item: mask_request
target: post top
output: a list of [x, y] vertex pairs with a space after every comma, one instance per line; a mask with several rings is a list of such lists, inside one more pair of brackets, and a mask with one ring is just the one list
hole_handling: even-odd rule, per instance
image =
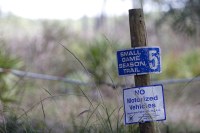
[[137, 9], [133, 8], [135, 9], [129, 9], [129, 14], [130, 14], [137, 11], [143, 12], [143, 9], [141, 8], [135, 8]]

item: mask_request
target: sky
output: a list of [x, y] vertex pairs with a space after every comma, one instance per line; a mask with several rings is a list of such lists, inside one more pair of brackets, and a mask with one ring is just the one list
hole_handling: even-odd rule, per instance
[[[37, 19], [41, 19], [39, 18], [46, 19], [69, 19], [67, 18], [74, 19], [78, 19], [84, 16], [91, 17], [101, 14], [102, 9], [104, 2], [104, 0], [0, 0], [0, 8], [2, 12], [10, 12], [18, 16], [25, 17], [23, 18]], [[132, 0], [106, 0], [105, 12], [109, 15], [115, 16], [118, 15], [124, 14], [128, 14], [128, 10], [132, 8]]]

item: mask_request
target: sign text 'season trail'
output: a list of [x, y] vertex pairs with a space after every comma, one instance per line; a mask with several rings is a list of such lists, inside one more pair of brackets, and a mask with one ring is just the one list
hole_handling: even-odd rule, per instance
[[163, 86], [161, 85], [150, 85], [152, 86], [139, 87], [124, 89], [123, 92], [124, 109], [125, 113], [125, 120], [124, 118], [125, 124], [127, 124], [140, 123], [153, 121], [157, 121], [166, 120], [166, 116], [163, 91]]
[[121, 76], [126, 75], [132, 75], [130, 74], [137, 75], [153, 73], [160, 73], [161, 71], [161, 63], [160, 52], [161, 52], [159, 47], [140, 47], [131, 49], [125, 50], [123, 50], [117, 51], [118, 70], [118, 74]]

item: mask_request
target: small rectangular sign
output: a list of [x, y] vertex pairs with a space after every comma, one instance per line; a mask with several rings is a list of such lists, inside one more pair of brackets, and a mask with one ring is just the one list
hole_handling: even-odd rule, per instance
[[166, 120], [166, 116], [164, 99], [163, 86], [161, 85], [153, 85], [151, 86], [139, 87], [124, 89], [123, 92], [124, 112], [124, 120], [125, 124], [143, 123], [146, 122], [155, 121], [159, 121]]
[[117, 51], [118, 72], [118, 73], [120, 76], [127, 75], [137, 75], [153, 73], [160, 73], [161, 71], [161, 60], [160, 56], [161, 52], [159, 47], [139, 47], [137, 48]]

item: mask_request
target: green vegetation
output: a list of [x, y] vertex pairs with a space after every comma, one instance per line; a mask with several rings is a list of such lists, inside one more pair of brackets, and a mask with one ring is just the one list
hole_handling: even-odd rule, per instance
[[9, 69], [19, 69], [22, 65], [21, 61], [18, 58], [12, 57], [11, 52], [10, 54], [8, 50], [5, 51], [6, 47], [5, 46], [1, 46], [0, 51], [0, 67], [3, 68], [8, 69], [7, 71], [3, 72], [0, 73], [0, 101], [3, 103], [12, 102], [16, 100], [16, 95], [19, 90], [15, 87], [16, 85], [16, 77], [9, 73]]
[[[96, 18], [83, 18], [77, 21], [69, 20], [57, 21], [59, 20], [28, 20], [11, 15], [0, 17], [0, 68], [11, 69], [17, 69], [39, 73], [54, 75], [96, 84], [93, 86], [69, 85], [58, 81], [47, 81], [35, 79], [29, 79], [25, 77], [19, 78], [6, 71], [0, 73], [0, 100], [3, 106], [0, 105], [0, 132], [15, 133], [25, 132], [29, 133], [48, 132], [69, 132], [92, 133], [97, 132], [102, 133], [106, 132], [117, 133], [128, 132], [129, 128], [123, 124], [122, 88], [118, 87], [115, 89], [103, 83], [116, 84], [125, 84], [129, 87], [128, 83], [134, 80], [130, 77], [118, 77], [117, 73], [116, 58], [116, 51], [120, 49], [125, 49], [130, 46], [130, 42], [128, 20], [128, 16], [105, 18], [104, 24], [99, 24]], [[147, 14], [147, 32], [149, 41], [149, 45], [160, 45], [164, 57], [162, 61], [163, 73], [152, 77], [157, 80], [195, 77], [200, 75], [200, 55], [199, 42], [193, 40], [198, 31], [198, 25], [193, 25], [193, 18], [199, 15], [199, 2], [186, 0], [185, 4], [181, 10], [173, 8], [161, 14]], [[165, 86], [165, 96], [167, 111], [167, 122], [157, 124], [157, 128], [163, 132], [168, 132], [172, 133], [181, 132], [199, 132], [199, 116], [199, 83], [188, 82], [188, 84], [168, 85]], [[157, 18], [160, 18], [162, 27], [157, 28]], [[136, 133], [139, 132], [138, 125], [134, 125], [133, 128]], [[198, 7], [191, 10], [191, 2], [197, 2], [193, 6]], [[176, 33], [186, 32], [188, 36]], [[190, 130], [191, 124], [194, 130]], [[172, 25], [172, 29], [168, 28]], [[20, 81], [20, 86], [17, 85]]]
[[[163, 14], [158, 23], [163, 23], [167, 20], [170, 20], [170, 24], [173, 30], [177, 31], [180, 33], [188, 33], [186, 34], [192, 36], [196, 34], [200, 35], [199, 34], [200, 29], [199, 25], [200, 19], [200, 1], [198, 0], [187, 0], [183, 1], [173, 2], [161, 1], [164, 3], [169, 7], [169, 10]], [[174, 3], [179, 4], [179, 6], [184, 6], [181, 8], [177, 8]]]
[[106, 38], [103, 38], [99, 39], [92, 41], [90, 45], [86, 44], [81, 44], [85, 46], [82, 50], [84, 51], [82, 56], [80, 56], [86, 67], [89, 72], [93, 76], [95, 83], [99, 84], [104, 83], [107, 81], [110, 81], [110, 78], [116, 81], [117, 74], [116, 63], [115, 51], [118, 49], [119, 45], [117, 42], [115, 44], [110, 42]]
[[200, 75], [200, 56], [200, 49], [195, 49], [197, 50], [190, 51], [183, 54], [178, 55], [177, 53], [167, 55], [164, 59], [163, 62], [163, 71], [160, 78], [162, 79], [179, 78], [188, 78], [195, 77]]

